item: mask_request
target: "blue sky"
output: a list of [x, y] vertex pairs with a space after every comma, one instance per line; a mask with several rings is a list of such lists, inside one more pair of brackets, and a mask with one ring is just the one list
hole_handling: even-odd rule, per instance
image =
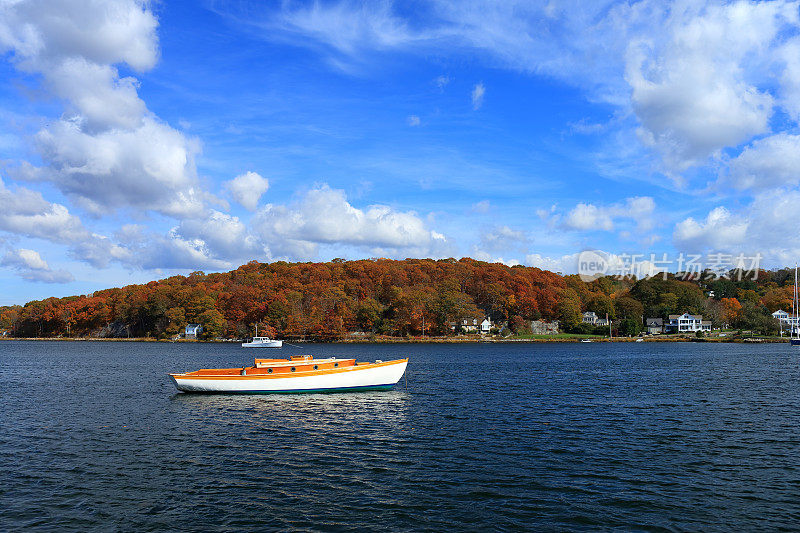
[[336, 257], [470, 257], [574, 272], [579, 251], [598, 248], [613, 254], [762, 254], [764, 267], [795, 263], [800, 243], [787, 220], [800, 206], [800, 134], [800, 44], [797, 2], [596, 2], [417, 2], [179, 2], [24, 0], [0, 8], [0, 305], [50, 296], [76, 294], [198, 270], [229, 270], [249, 260], [326, 260]]

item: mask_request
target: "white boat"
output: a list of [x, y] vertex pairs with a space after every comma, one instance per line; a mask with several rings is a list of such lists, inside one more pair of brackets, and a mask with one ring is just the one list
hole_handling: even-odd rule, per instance
[[245, 342], [241, 344], [242, 347], [259, 348], [282, 348], [283, 340], [274, 340], [267, 337], [259, 337], [257, 330], [257, 323], [255, 329], [255, 335], [250, 342]]
[[250, 342], [242, 342], [241, 347], [262, 348], [278, 348], [282, 347], [283, 340], [274, 340], [267, 337], [253, 337]]
[[333, 392], [363, 390], [389, 390], [402, 378], [407, 366], [408, 358], [384, 362], [378, 359], [373, 363], [358, 362], [354, 359], [339, 359], [335, 358], [315, 359], [311, 355], [293, 356], [289, 359], [256, 359], [254, 366], [218, 369], [204, 369], [191, 372], [169, 374], [179, 391], [197, 393], [296, 393]]
[[581, 339], [581, 341], [579, 342], [585, 343], [589, 343], [594, 342], [590, 339]]

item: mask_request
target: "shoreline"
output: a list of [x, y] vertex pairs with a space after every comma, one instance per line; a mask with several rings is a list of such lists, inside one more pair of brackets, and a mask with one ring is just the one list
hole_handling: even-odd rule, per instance
[[[518, 343], [579, 343], [584, 339], [588, 339], [593, 343], [626, 343], [635, 342], [640, 339], [647, 343], [691, 342], [700, 343], [769, 343], [778, 344], [787, 342], [789, 337], [779, 338], [759, 337], [755, 336], [745, 337], [704, 338], [686, 337], [620, 337], [616, 338], [588, 337], [562, 338], [451, 338], [446, 337], [420, 338], [378, 338], [368, 339], [362, 338], [330, 340], [283, 340], [287, 344], [432, 344]], [[240, 343], [242, 340], [211, 340], [181, 339], [177, 340], [149, 338], [145, 337], [131, 338], [66, 337], [0, 337], [0, 341], [35, 341], [50, 342], [54, 341], [77, 342], [138, 342], [161, 343], [192, 343], [207, 344], [212, 343], [223, 344]]]

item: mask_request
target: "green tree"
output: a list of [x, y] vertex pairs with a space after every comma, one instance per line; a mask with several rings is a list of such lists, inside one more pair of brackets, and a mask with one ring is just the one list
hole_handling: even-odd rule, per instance
[[558, 304], [559, 319], [564, 329], [568, 331], [576, 327], [581, 323], [580, 304], [580, 300], [577, 293], [574, 289], [568, 288], [563, 291], [561, 299]]
[[219, 338], [224, 332], [227, 325], [226, 321], [221, 313], [215, 309], [211, 309], [203, 312], [198, 318], [198, 322], [203, 325], [203, 337], [209, 339]]

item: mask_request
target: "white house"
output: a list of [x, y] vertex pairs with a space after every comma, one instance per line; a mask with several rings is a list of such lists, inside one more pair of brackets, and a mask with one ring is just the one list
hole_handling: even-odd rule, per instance
[[788, 324], [790, 316], [787, 312], [780, 309], [772, 313], [773, 318], [785, 324]]
[[489, 333], [493, 326], [493, 325], [491, 321], [488, 317], [481, 322], [480, 327], [480, 332], [484, 334], [485, 334]]
[[451, 322], [449, 323], [451, 330], [455, 331], [459, 325], [463, 331], [468, 332], [474, 332], [479, 329], [479, 325], [477, 319], [471, 318], [465, 318], [458, 322]]
[[681, 315], [669, 315], [669, 320], [665, 327], [666, 332], [671, 333], [687, 333], [701, 331], [711, 331], [711, 321], [706, 321], [702, 320], [702, 315], [690, 315], [688, 312]]
[[199, 336], [203, 329], [201, 324], [187, 324], [185, 331], [185, 336], [188, 340], [188, 338], [195, 339]]
[[585, 323], [591, 324], [593, 325], [597, 323], [598, 319], [598, 317], [595, 312], [591, 311], [587, 311], [587, 312], [582, 313], [582, 322]]

